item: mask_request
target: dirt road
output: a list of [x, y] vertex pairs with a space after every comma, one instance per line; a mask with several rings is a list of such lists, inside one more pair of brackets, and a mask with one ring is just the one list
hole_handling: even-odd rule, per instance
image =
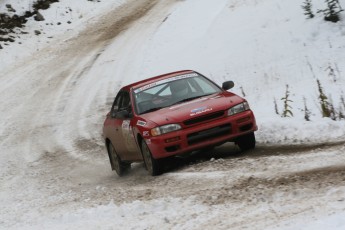
[[[256, 149], [244, 154], [231, 144], [227, 144], [207, 153], [197, 153], [192, 156], [169, 161], [164, 174], [157, 177], [149, 177], [142, 163], [132, 164], [132, 168], [128, 174], [121, 178], [111, 171], [103, 146], [88, 146], [88, 160], [77, 160], [65, 154], [48, 153], [36, 162], [29, 163], [25, 182], [20, 186], [25, 186], [28, 190], [14, 196], [12, 203], [21, 204], [18, 208], [9, 207], [1, 210], [3, 216], [10, 217], [4, 224], [13, 223], [18, 217], [18, 213], [24, 216], [29, 210], [43, 216], [47, 213], [62, 213], [83, 208], [90, 208], [108, 204], [112, 202], [118, 205], [140, 201], [148, 202], [166, 198], [186, 200], [193, 198], [193, 205], [198, 204], [208, 207], [208, 209], [198, 211], [198, 215], [208, 218], [205, 223], [201, 222], [200, 226], [208, 229], [212, 226], [219, 226], [226, 218], [228, 227], [243, 229], [247, 227], [251, 229], [261, 229], [299, 215], [313, 215], [317, 218], [321, 207], [325, 213], [332, 213], [336, 211], [333, 203], [344, 203], [345, 199], [339, 199], [338, 189], [345, 186], [344, 144], [325, 146], [321, 148], [297, 148], [289, 150], [285, 148], [260, 146]], [[168, 226], [175, 226], [189, 219], [172, 218]], [[217, 216], [208, 216], [216, 208], [228, 210]], [[262, 213], [254, 211], [263, 208], [271, 211]]]

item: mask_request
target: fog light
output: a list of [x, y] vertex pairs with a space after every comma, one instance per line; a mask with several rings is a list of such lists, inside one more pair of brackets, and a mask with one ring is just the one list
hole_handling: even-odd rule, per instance
[[180, 140], [180, 138], [178, 135], [177, 137], [173, 137], [171, 138], [165, 139], [165, 142], [168, 143], [174, 142]]

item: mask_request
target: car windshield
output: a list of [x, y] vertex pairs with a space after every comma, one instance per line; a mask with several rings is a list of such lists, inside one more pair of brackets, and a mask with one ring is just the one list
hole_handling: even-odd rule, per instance
[[208, 95], [216, 93], [221, 92], [220, 88], [212, 82], [206, 78], [196, 73], [192, 73], [190, 74], [181, 75], [170, 78], [161, 80], [144, 86], [140, 88], [135, 89], [134, 92], [135, 105], [137, 114], [142, 114], [155, 111], [166, 107], [198, 98]]

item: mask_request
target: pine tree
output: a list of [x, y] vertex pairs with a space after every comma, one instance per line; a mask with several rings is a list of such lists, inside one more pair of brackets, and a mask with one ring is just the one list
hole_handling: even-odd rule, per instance
[[275, 112], [278, 116], [279, 114], [279, 112], [277, 102], [275, 97], [274, 99], [274, 106]]
[[339, 120], [344, 119], [345, 119], [345, 113], [344, 115], [341, 105], [339, 108], [338, 116]]
[[282, 117], [291, 117], [289, 116], [293, 117], [293, 114], [291, 110], [292, 108], [289, 104], [290, 102], [294, 102], [293, 101], [289, 99], [290, 95], [289, 88], [288, 90], [289, 86], [287, 84], [286, 87], [285, 97], [281, 98], [281, 100], [283, 100], [284, 105], [284, 109], [282, 115]]
[[319, 80], [317, 80], [318, 87], [319, 93], [320, 104], [321, 108], [322, 116], [325, 117], [331, 117], [330, 104], [329, 104], [327, 96], [324, 93], [321, 84]]
[[241, 90], [241, 94], [242, 92], [243, 97], [246, 97], [246, 95], [242, 86], [240, 88]]
[[330, 63], [329, 62], [328, 68], [327, 66], [326, 71], [328, 71], [328, 76], [334, 81], [332, 82], [336, 82], [337, 81], [335, 71], [333, 67], [332, 67]]
[[[330, 100], [329, 104], [330, 118], [333, 120], [337, 120], [337, 113], [334, 107], [333, 102], [331, 99]], [[329, 96], [330, 99], [332, 97]]]
[[310, 19], [314, 17], [315, 16], [312, 11], [312, 5], [311, 0], [305, 0], [305, 2], [303, 2], [302, 9], [304, 9], [305, 13], [303, 14], [306, 15], [308, 19]]
[[327, 22], [328, 21], [334, 22], [334, 23], [339, 21], [340, 19], [339, 13], [343, 11], [343, 10], [339, 2], [339, 0], [325, 0], [326, 4], [327, 4], [327, 8], [323, 10], [318, 10], [318, 13], [322, 12], [324, 14], [324, 18]]
[[343, 104], [344, 110], [345, 108], [345, 99], [343, 95], [342, 94], [340, 99], [342, 106]]
[[343, 96], [344, 95], [341, 95], [339, 109], [338, 115], [339, 119], [345, 119], [345, 115], [343, 111], [344, 109], [345, 111], [345, 100]]
[[306, 103], [306, 99], [305, 96], [303, 99], [304, 103], [304, 117], [306, 121], [310, 121], [310, 117], [311, 113], [308, 108]]

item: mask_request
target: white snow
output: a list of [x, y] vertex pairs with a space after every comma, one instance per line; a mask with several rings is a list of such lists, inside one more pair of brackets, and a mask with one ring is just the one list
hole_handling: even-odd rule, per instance
[[[326, 193], [308, 199], [306, 193], [287, 194], [278, 191], [269, 198], [260, 195], [245, 209], [243, 203], [209, 205], [201, 202], [194, 196], [176, 197], [167, 193], [156, 199], [137, 200], [119, 203], [107, 197], [102, 204], [87, 206], [93, 198], [88, 192], [109, 194], [107, 184], [94, 188], [95, 178], [114, 184], [123, 185], [123, 180], [112, 180], [101, 136], [102, 121], [116, 93], [121, 86], [156, 75], [183, 69], [194, 69], [220, 84], [226, 80], [233, 80], [236, 86], [232, 91], [246, 98], [255, 114], [259, 128], [256, 134], [258, 146], [291, 148], [301, 146], [328, 145], [345, 142], [345, 119], [335, 121], [323, 117], [320, 108], [317, 80], [321, 82], [322, 88], [335, 109], [345, 114], [345, 58], [345, 12], [341, 13], [343, 20], [337, 23], [326, 22], [319, 13], [312, 19], [305, 19], [300, 0], [223, 0], [213, 1], [209, 0], [161, 1], [144, 16], [117, 35], [97, 44], [84, 44], [68, 52], [69, 47], [77, 36], [87, 36], [85, 29], [102, 20], [101, 16], [135, 2], [131, 0], [99, 1], [75, 1], [61, 0], [42, 12], [46, 21], [38, 22], [30, 19], [24, 29], [29, 34], [19, 34], [15, 42], [0, 48], [0, 98], [1, 102], [0, 121], [0, 229], [212, 229], [240, 229], [246, 218], [254, 223], [243, 225], [251, 229], [345, 229], [345, 187], [326, 188]], [[282, 167], [278, 164], [288, 159], [281, 156], [262, 158], [260, 162], [267, 165], [265, 172], [255, 172], [256, 167], [234, 171], [212, 171], [212, 164], [224, 164], [222, 160], [212, 159], [210, 169], [200, 172], [166, 173], [161, 180], [226, 180], [230, 177], [238, 179], [252, 175], [268, 179], [272, 173], [284, 177], [285, 173], [332, 166], [343, 166], [344, 147], [331, 152], [317, 149], [308, 158], [295, 156], [293, 165], [287, 164]], [[273, 220], [259, 219], [260, 213], [267, 212], [277, 216], [295, 209], [289, 202], [299, 196], [304, 199], [296, 213]], [[9, 3], [20, 13], [32, 7], [33, 0], [0, 0], [0, 12], [5, 12], [5, 4]], [[286, 85], [289, 86], [293, 117], [281, 118]], [[59, 186], [81, 184], [79, 201], [73, 195], [78, 188], [67, 191], [55, 186], [56, 182]], [[314, 10], [326, 7], [323, 0], [314, 0]], [[307, 201], [318, 206], [321, 210], [305, 210]], [[310, 112], [310, 122], [304, 119], [304, 101]], [[134, 176], [145, 173], [141, 166], [134, 165]], [[216, 194], [205, 199], [211, 202], [219, 198]], [[42, 163], [52, 166], [35, 171]], [[237, 225], [231, 227], [231, 218], [238, 220]], [[134, 181], [135, 189], [140, 190], [140, 182]], [[275, 100], [280, 114], [275, 114]], [[255, 165], [257, 159], [253, 159], [247, 164]], [[345, 0], [339, 0], [340, 4], [345, 8]], [[34, 30], [39, 30], [43, 34], [35, 35]], [[50, 180], [44, 175], [54, 175]], [[77, 162], [86, 166], [76, 167]], [[239, 213], [229, 217], [229, 213]], [[145, 183], [148, 179], [139, 178]]]

